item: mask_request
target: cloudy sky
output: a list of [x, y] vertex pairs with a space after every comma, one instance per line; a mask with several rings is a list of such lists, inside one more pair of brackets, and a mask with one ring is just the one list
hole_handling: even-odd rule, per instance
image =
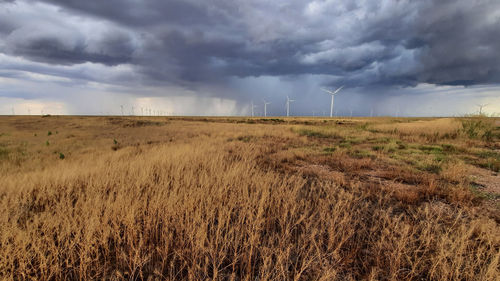
[[0, 114], [122, 114], [142, 114], [157, 113], [183, 115], [244, 115], [250, 113], [250, 103], [255, 102], [255, 114], [263, 114], [263, 99], [272, 103], [268, 106], [268, 115], [284, 115], [286, 95], [295, 100], [291, 107], [293, 115], [329, 115], [330, 97], [319, 89], [346, 86], [335, 99], [335, 113], [339, 115], [457, 115], [478, 112], [477, 104], [488, 104], [483, 110], [489, 114], [500, 113], [500, 0], [317, 0], [313, 1], [265, 0], [24, 0], [0, 0]]

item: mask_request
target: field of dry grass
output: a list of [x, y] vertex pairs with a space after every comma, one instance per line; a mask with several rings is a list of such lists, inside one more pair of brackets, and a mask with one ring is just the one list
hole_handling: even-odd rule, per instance
[[498, 119], [488, 118], [435, 119], [375, 118], [371, 119], [249, 118], [38, 117], [0, 117], [0, 280], [500, 280], [500, 124]]

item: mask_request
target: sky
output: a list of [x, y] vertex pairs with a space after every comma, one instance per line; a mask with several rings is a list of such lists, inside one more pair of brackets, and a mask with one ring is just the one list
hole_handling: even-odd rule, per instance
[[334, 89], [345, 86], [335, 98], [334, 113], [338, 116], [458, 116], [477, 113], [480, 104], [484, 104], [483, 113], [500, 116], [500, 0], [318, 0], [312, 1], [294, 0], [85, 0], [0, 0], [0, 114], [150, 115], [250, 115], [253, 101], [255, 115], [264, 115], [264, 100], [271, 103], [267, 106], [267, 115], [280, 116], [286, 114], [285, 103], [287, 96], [294, 100], [290, 107], [291, 115], [330, 115], [330, 96], [320, 88]]

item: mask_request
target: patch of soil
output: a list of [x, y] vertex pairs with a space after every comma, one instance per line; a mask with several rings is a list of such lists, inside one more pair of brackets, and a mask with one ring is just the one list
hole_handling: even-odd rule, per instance
[[500, 195], [500, 176], [498, 173], [485, 169], [480, 168], [475, 166], [470, 166], [469, 170], [472, 182], [481, 186], [482, 191], [494, 194]]

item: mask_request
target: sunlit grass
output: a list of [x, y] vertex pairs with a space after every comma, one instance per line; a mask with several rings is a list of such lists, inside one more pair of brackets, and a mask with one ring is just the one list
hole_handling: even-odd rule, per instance
[[[500, 228], [496, 210], [480, 204], [498, 199], [497, 195], [476, 188], [467, 175], [471, 164], [480, 167], [497, 159], [497, 139], [487, 140], [460, 133], [454, 140], [442, 136], [436, 140], [420, 136], [426, 130], [417, 119], [407, 123], [383, 119], [337, 124], [335, 120], [296, 118], [271, 121], [223, 118], [191, 120], [187, 118], [129, 118], [26, 117], [0, 119], [0, 167], [0, 279], [11, 280], [362, 280], [496, 280], [500, 273]], [[458, 127], [453, 119], [425, 121], [427, 131], [454, 132]], [[404, 135], [394, 134], [392, 128], [405, 131]], [[50, 138], [50, 146], [45, 145], [46, 138]]]

